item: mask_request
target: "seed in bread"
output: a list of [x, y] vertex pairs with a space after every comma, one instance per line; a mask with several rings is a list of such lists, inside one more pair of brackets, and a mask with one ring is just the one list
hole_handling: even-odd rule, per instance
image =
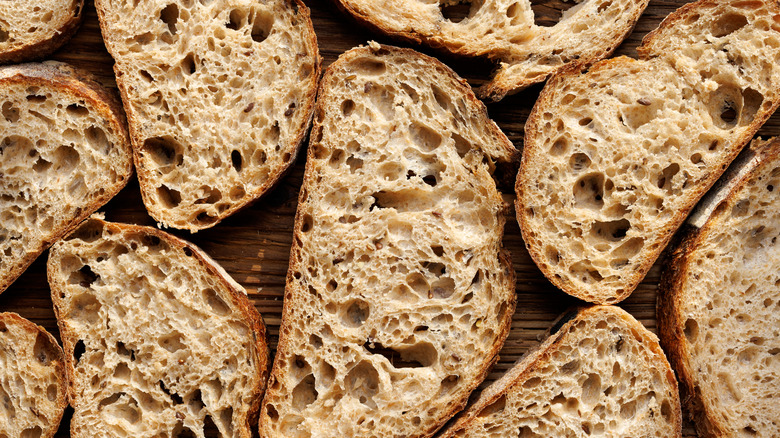
[[616, 303], [630, 296], [694, 205], [714, 182], [780, 103], [780, 66], [774, 61], [780, 54], [780, 27], [771, 24], [780, 11], [776, 1], [739, 2], [705, 0], [685, 6], [672, 14], [640, 46], [641, 60], [620, 57], [595, 64], [586, 74], [571, 70], [550, 80], [526, 123], [524, 155], [517, 181], [516, 213], [529, 252], [546, 277], [567, 293], [595, 303]]
[[153, 228], [105, 222], [92, 217], [51, 249], [48, 265], [48, 274], [55, 310], [66, 355], [67, 371], [70, 378], [69, 397], [74, 410], [71, 426], [71, 437], [196, 436], [251, 437], [267, 376], [268, 352], [262, 320], [243, 289], [220, 267], [197, 247]]
[[4, 290], [50, 245], [103, 205], [124, 187], [132, 174], [132, 153], [121, 106], [116, 98], [84, 72], [59, 63], [42, 63], [0, 67], [0, 255], [0, 293]]
[[658, 300], [659, 331], [662, 342], [679, 377], [684, 401], [701, 437], [752, 436], [772, 437], [780, 435], [780, 405], [776, 402], [780, 396], [780, 264], [780, 199], [776, 196], [780, 183], [780, 139], [765, 142], [758, 140], [735, 161], [735, 176], [725, 181], [721, 190], [707, 194], [708, 208], [692, 216], [686, 236], [676, 249], [664, 275]]
[[[486, 99], [496, 101], [536, 83], [542, 82], [554, 73], [570, 65], [589, 65], [610, 55], [630, 32], [648, 4], [649, 0], [587, 0], [573, 6], [552, 26], [537, 25], [530, 0], [501, 0], [467, 1], [451, 0], [430, 1], [408, 0], [386, 0], [379, 9], [372, 0], [337, 0], [339, 7], [354, 16], [357, 20], [381, 32], [416, 43], [423, 43], [455, 54], [469, 56], [485, 56], [501, 62], [492, 80], [477, 90], [477, 94]], [[462, 2], [469, 5], [467, 16], [460, 18], [450, 17], [449, 10]]]
[[83, 0], [69, 0], [23, 1], [17, 0], [0, 2], [0, 16], [2, 20], [0, 24], [0, 63], [17, 63], [42, 58], [52, 53], [64, 44], [74, 35], [80, 24], [82, 16]]
[[67, 385], [63, 352], [54, 337], [44, 329], [14, 313], [0, 313], [0, 437], [41, 438], [52, 438], [57, 430], [67, 403]]
[[428, 437], [465, 404], [469, 393], [485, 378], [507, 336], [515, 304], [514, 274], [502, 245], [504, 203], [491, 176], [492, 167], [514, 162], [518, 154], [462, 79], [438, 61], [415, 51], [373, 44], [345, 52], [328, 70], [321, 85], [303, 185], [299, 201], [277, 354], [261, 414], [260, 435], [266, 437], [332, 436], [389, 437]]
[[523, 437], [578, 437], [603, 436], [672, 438], [681, 436], [682, 419], [676, 379], [656, 337], [624, 310], [611, 306], [593, 306], [565, 314], [553, 327], [550, 336], [536, 349], [528, 353], [501, 378], [483, 391], [480, 396], [441, 437], [446, 438], [465, 437], [478, 438], [518, 436]]
[[135, 155], [135, 161], [144, 203], [150, 214], [159, 222], [167, 226], [195, 231], [212, 226], [268, 191], [294, 162], [299, 146], [310, 124], [320, 67], [317, 44], [308, 9], [300, 0], [245, 0], [229, 1], [152, 0], [139, 3], [114, 0], [95, 0], [106, 48], [116, 61], [115, 72], [127, 113]]

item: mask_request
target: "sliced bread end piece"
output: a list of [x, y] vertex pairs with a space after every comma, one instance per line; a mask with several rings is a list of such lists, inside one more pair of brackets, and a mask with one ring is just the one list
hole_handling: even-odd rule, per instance
[[55, 338], [44, 329], [14, 313], [0, 313], [0, 383], [0, 437], [41, 438], [52, 438], [58, 429], [67, 402], [67, 384], [63, 352]]
[[70, 383], [69, 394], [74, 413], [70, 428], [73, 437], [106, 436], [212, 436], [251, 437], [266, 382], [269, 356], [262, 319], [241, 287], [196, 246], [154, 228], [113, 223], [91, 218], [52, 248], [48, 263], [48, 273], [54, 307], [63, 341]]
[[97, 0], [96, 5], [106, 46], [116, 62], [117, 82], [127, 111], [138, 176], [144, 202], [151, 216], [165, 226], [196, 231], [211, 227], [269, 191], [291, 167], [310, 125], [321, 63], [309, 10], [300, 0], [243, 0], [224, 2], [153, 0], [135, 6], [127, 2]]
[[0, 67], [0, 172], [0, 209], [2, 220], [0, 231], [0, 292], [6, 288], [50, 245], [107, 202], [126, 185], [132, 173], [132, 154], [123, 111], [118, 99], [92, 79], [90, 74], [61, 63], [47, 62], [40, 64], [28, 64]]
[[5, 1], [0, 4], [0, 16], [2, 20], [0, 27], [0, 63], [16, 63], [44, 58], [66, 43], [75, 33], [81, 23], [84, 0], [48, 0], [46, 1]]
[[501, 378], [483, 391], [479, 398], [442, 434], [442, 438], [466, 437], [477, 438], [512, 436], [533, 437], [569, 436], [582, 437], [595, 435], [616, 436], [636, 436], [664, 438], [681, 436], [682, 419], [676, 380], [656, 337], [624, 310], [612, 306], [594, 306], [566, 312], [552, 327], [548, 338], [537, 348], [529, 352]]
[[684, 237], [674, 251], [661, 282], [657, 311], [660, 337], [679, 378], [684, 403], [701, 436], [775, 436], [780, 429], [776, 421], [780, 416], [777, 398], [780, 394], [780, 378], [777, 373], [780, 350], [780, 318], [777, 313], [780, 302], [780, 278], [777, 267], [780, 262], [780, 204], [775, 193], [780, 187], [780, 139], [765, 141], [757, 140], [738, 157], [733, 174], [724, 176], [720, 190], [708, 194], [701, 212], [695, 212]]

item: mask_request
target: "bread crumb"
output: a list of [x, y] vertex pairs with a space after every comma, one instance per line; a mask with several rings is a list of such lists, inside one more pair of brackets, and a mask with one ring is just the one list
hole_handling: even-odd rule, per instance
[[368, 44], [369, 48], [373, 51], [377, 51], [381, 49], [381, 44], [373, 40], [372, 40], [368, 42]]

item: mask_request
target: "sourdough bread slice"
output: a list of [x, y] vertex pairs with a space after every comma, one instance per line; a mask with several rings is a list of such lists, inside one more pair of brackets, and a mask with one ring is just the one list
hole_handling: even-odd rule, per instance
[[0, 293], [4, 290], [50, 245], [104, 204], [124, 187], [132, 173], [132, 153], [121, 106], [114, 96], [83, 72], [62, 64], [48, 63], [0, 67], [0, 255]]
[[57, 430], [67, 403], [67, 385], [63, 352], [54, 337], [44, 329], [14, 313], [0, 313], [0, 437], [9, 438], [52, 438]]
[[65, 239], [52, 247], [48, 264], [48, 274], [55, 310], [66, 355], [70, 401], [75, 411], [71, 423], [72, 437], [195, 436], [251, 437], [267, 376], [268, 352], [262, 320], [242, 289], [224, 270], [194, 245], [152, 228], [106, 222], [92, 217]]
[[470, 392], [485, 378], [507, 336], [515, 304], [514, 274], [502, 245], [505, 206], [491, 176], [492, 167], [517, 160], [517, 153], [464, 81], [438, 61], [415, 51], [374, 44], [345, 52], [326, 72], [321, 85], [303, 185], [300, 195], [277, 353], [261, 413], [260, 432], [262, 437], [429, 436], [464, 405]]
[[641, 60], [620, 57], [598, 63], [585, 73], [570, 70], [552, 79], [544, 89], [526, 124], [524, 155], [517, 181], [516, 213], [529, 252], [544, 274], [565, 292], [591, 302], [614, 303], [628, 297], [637, 286], [689, 212], [779, 104], [780, 66], [774, 60], [780, 56], [780, 28], [772, 20], [780, 11], [776, 1], [737, 2], [704, 0], [687, 6], [670, 15], [643, 43]]
[[195, 231], [212, 226], [268, 191], [292, 164], [310, 123], [320, 71], [320, 59], [308, 8], [299, 0], [253, 0], [219, 1], [155, 0], [138, 3], [119, 0], [95, 0], [105, 44], [116, 62], [115, 72], [127, 113], [135, 155], [135, 161], [144, 202], [151, 216], [164, 225]]
[[676, 379], [656, 337], [624, 310], [611, 306], [593, 306], [565, 313], [551, 329], [549, 337], [536, 349], [528, 353], [500, 379], [484, 390], [480, 396], [441, 437], [445, 438], [464, 437], [479, 438], [516, 436], [525, 437], [588, 437], [592, 436], [680, 438], [682, 419]]
[[775, 192], [780, 185], [780, 140], [775, 139], [765, 142], [757, 141], [739, 157], [740, 170], [717, 191], [707, 195], [709, 202], [700, 215], [692, 216], [686, 236], [675, 250], [664, 275], [658, 300], [658, 317], [660, 337], [680, 380], [684, 402], [700, 436], [711, 437], [752, 436], [772, 437], [780, 435], [780, 405], [776, 402], [780, 394], [780, 278], [777, 267], [780, 263], [780, 203]]
[[[610, 55], [630, 32], [649, 2], [648, 0], [584, 0], [567, 10], [559, 22], [550, 27], [536, 25], [530, 0], [443, 0], [422, 2], [418, 0], [387, 0], [380, 9], [370, 0], [337, 0], [338, 5], [357, 19], [378, 31], [416, 43], [423, 43], [455, 54], [469, 56], [485, 56], [501, 62], [493, 79], [478, 90], [477, 94], [486, 99], [497, 101], [530, 85], [541, 82], [554, 73], [571, 64], [589, 65]], [[456, 5], [470, 5], [468, 16], [459, 21], [446, 18], [446, 10]]]
[[19, 62], [42, 58], [52, 53], [68, 41], [75, 33], [81, 22], [81, 14], [83, 6], [83, 0], [64, 0], [22, 1], [0, 1], [0, 63]]

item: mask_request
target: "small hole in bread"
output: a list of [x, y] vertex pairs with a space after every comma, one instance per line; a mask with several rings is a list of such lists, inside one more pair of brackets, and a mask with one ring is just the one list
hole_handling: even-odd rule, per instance
[[732, 14], [727, 14], [717, 19], [713, 25], [712, 34], [715, 37], [723, 37], [731, 34], [742, 28], [748, 24], [747, 18], [743, 15], [731, 13]]
[[579, 178], [575, 183], [573, 188], [573, 192], [575, 200], [575, 206], [582, 208], [600, 210], [604, 204], [603, 196], [604, 190], [604, 182], [605, 178], [602, 173], [590, 173]]
[[252, 40], [257, 43], [261, 43], [267, 39], [272, 30], [274, 22], [274, 17], [270, 12], [258, 10], [253, 10], [254, 14], [249, 18], [252, 24], [251, 35]]
[[[471, 15], [472, 5], [472, 0], [440, 0], [439, 4], [441, 13], [443, 18], [454, 23], [458, 23], [469, 17]], [[478, 2], [475, 4], [479, 5], [481, 3]]]
[[85, 344], [83, 340], [78, 340], [74, 347], [73, 354], [74, 359], [78, 363], [85, 352], [86, 350]]
[[534, 17], [534, 22], [537, 26], [548, 27], [555, 26], [562, 18], [565, 11], [577, 4], [576, 2], [571, 2], [563, 0], [531, 0], [531, 6]]
[[85, 106], [78, 104], [74, 103], [66, 107], [66, 111], [69, 115], [77, 117], [85, 117], [89, 114], [89, 110]]
[[179, 191], [168, 187], [164, 185], [157, 188], [157, 196], [160, 203], [166, 208], [174, 208], [178, 206], [181, 202], [181, 195]]
[[315, 378], [313, 374], [309, 374], [296, 385], [292, 392], [292, 407], [298, 411], [302, 411], [309, 405], [317, 400], [318, 394], [317, 390], [315, 388]]
[[4, 117], [8, 122], [15, 123], [19, 120], [20, 116], [19, 115], [19, 109], [15, 107], [12, 102], [5, 102], [2, 106], [2, 113]]
[[160, 19], [166, 24], [171, 35], [175, 35], [177, 31], [176, 26], [179, 16], [179, 7], [175, 4], [170, 4], [161, 10]]
[[7, 42], [10, 38], [10, 36], [9, 32], [5, 29], [0, 27], [0, 43]]
[[237, 172], [241, 172], [242, 168], [243, 161], [242, 157], [241, 152], [237, 150], [233, 150], [231, 154], [231, 161], [233, 166], [236, 171]]

